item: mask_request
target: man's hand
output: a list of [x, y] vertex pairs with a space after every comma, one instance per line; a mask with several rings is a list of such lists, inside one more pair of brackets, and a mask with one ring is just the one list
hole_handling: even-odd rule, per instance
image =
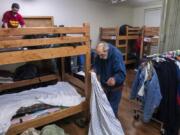
[[114, 77], [110, 77], [112, 78], [109, 78], [107, 82], [106, 82], [108, 86], [114, 86], [116, 82]]

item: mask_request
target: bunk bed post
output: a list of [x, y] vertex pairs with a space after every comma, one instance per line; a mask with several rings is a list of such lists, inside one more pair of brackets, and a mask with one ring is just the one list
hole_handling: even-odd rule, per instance
[[117, 26], [115, 30], [116, 35], [116, 39], [115, 43], [116, 41], [115, 46], [118, 47], [119, 45], [119, 37], [118, 39], [119, 35], [119, 27]]
[[143, 57], [144, 47], [144, 38], [145, 26], [142, 27], [141, 41], [140, 54], [140, 59], [144, 58]]
[[103, 29], [101, 26], [99, 29], [100, 33], [99, 38], [100, 36], [100, 40], [102, 40], [102, 35], [103, 31], [102, 33]]
[[61, 78], [64, 82], [65, 78], [65, 71], [64, 58], [61, 58]]
[[[65, 63], [65, 58], [63, 56], [60, 61], [61, 63], [61, 80], [63, 80], [64, 82], [65, 78], [65, 66], [64, 61]], [[63, 35], [67, 35], [65, 34], [59, 34], [61, 38]], [[64, 25], [59, 25], [59, 27], [64, 27]]]
[[[85, 64], [85, 93], [87, 100], [87, 102], [90, 98], [90, 92], [91, 86], [90, 79], [91, 81], [90, 74], [89, 72], [91, 67], [90, 67], [91, 65], [90, 60], [91, 62], [90, 49], [91, 49], [90, 46], [90, 40], [88, 41], [86, 41], [85, 44], [89, 48], [85, 55], [86, 55]], [[85, 23], [84, 22], [83, 26], [86, 30], [85, 34], [83, 35], [89, 38], [88, 39], [90, 39], [89, 36], [90, 38], [90, 28], [89, 24]]]
[[[86, 56], [85, 59], [85, 92], [86, 102], [88, 107], [86, 108], [89, 108], [85, 111], [84, 112], [85, 121], [89, 121], [90, 117], [90, 112], [89, 110], [90, 102], [91, 86], [91, 81], [90, 70], [91, 66], [90, 68], [91, 64], [91, 51], [90, 40], [89, 40], [85, 42], [85, 45], [89, 48], [85, 55]], [[90, 39], [90, 28], [89, 24], [85, 23], [84, 22], [83, 26], [86, 30], [85, 34], [83, 35], [89, 38], [87, 39]]]
[[[129, 38], [126, 38], [125, 43], [126, 45], [125, 53], [126, 51], [125, 55], [126, 53], [125, 58], [125, 64], [127, 64], [128, 58], [128, 39]], [[126, 28], [126, 37], [129, 37], [128, 36], [129, 34], [129, 30], [127, 25]]]

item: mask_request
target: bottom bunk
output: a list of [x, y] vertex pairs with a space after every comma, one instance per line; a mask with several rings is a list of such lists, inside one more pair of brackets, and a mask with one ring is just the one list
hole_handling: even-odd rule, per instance
[[[73, 87], [73, 86], [66, 82], [58, 82], [58, 83], [54, 85], [50, 85], [46, 87], [42, 87], [21, 92], [10, 94], [4, 94], [0, 96], [0, 109], [2, 110], [0, 113], [0, 133], [5, 133], [8, 135], [12, 135], [18, 134], [29, 128], [34, 127], [38, 127], [49, 123], [54, 122], [72, 115], [77, 114], [84, 111], [88, 108], [84, 97], [83, 97], [77, 92], [77, 88]], [[46, 107], [43, 110], [42, 106]]]
[[74, 115], [87, 110], [88, 108], [86, 101], [85, 101], [80, 104], [76, 106], [68, 108], [54, 112], [41, 117], [37, 118], [36, 119], [21, 123], [12, 125], [11, 126], [6, 134], [7, 135], [13, 135], [18, 134], [22, 132], [31, 127], [37, 128], [38, 127], [54, 122], [60, 120], [69, 116]]

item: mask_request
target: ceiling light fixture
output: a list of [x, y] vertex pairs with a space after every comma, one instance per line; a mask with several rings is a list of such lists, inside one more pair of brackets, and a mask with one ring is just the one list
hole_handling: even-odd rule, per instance
[[111, 0], [112, 4], [116, 4], [116, 3], [128, 1], [126, 0]]

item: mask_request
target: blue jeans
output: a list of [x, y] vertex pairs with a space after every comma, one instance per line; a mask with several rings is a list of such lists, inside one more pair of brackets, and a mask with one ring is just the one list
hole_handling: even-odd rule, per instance
[[107, 95], [108, 101], [109, 101], [114, 113], [117, 118], [118, 115], [118, 107], [121, 99], [122, 93], [123, 92], [119, 89], [114, 89], [116, 90], [112, 89], [114, 90], [108, 90], [106, 93], [106, 97]]
[[77, 62], [79, 67], [78, 70], [79, 71], [83, 71], [85, 62], [85, 55], [79, 55], [77, 58]]

